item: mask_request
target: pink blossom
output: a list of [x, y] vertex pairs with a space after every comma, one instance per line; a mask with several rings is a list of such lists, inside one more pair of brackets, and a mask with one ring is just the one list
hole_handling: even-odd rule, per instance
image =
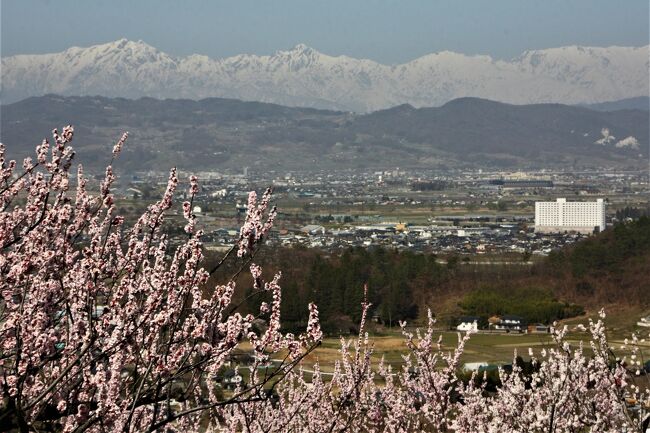
[[113, 153], [113, 157], [117, 156], [121, 151], [122, 148], [128, 137], [128, 132], [124, 132], [123, 134], [117, 142], [114, 147], [112, 153]]

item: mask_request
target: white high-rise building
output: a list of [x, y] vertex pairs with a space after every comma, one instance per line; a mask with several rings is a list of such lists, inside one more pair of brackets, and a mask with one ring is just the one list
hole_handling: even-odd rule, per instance
[[597, 231], [603, 231], [606, 227], [606, 222], [605, 203], [603, 199], [598, 199], [594, 202], [567, 202], [565, 198], [559, 198], [554, 202], [535, 202], [535, 232], [548, 233], [575, 232], [588, 234]]

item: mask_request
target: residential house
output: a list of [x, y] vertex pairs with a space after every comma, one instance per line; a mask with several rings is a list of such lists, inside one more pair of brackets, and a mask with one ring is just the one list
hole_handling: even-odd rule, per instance
[[481, 318], [474, 316], [466, 316], [459, 319], [459, 323], [456, 328], [459, 331], [467, 332], [470, 331], [478, 331], [478, 323]]

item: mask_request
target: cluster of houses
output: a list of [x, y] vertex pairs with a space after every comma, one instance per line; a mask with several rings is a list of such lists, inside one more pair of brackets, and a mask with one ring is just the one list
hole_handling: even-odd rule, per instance
[[[289, 247], [298, 246], [333, 251], [353, 247], [381, 247], [414, 251], [430, 251], [454, 254], [481, 254], [510, 252], [521, 253], [529, 252], [538, 255], [546, 255], [551, 251], [573, 243], [580, 239], [580, 235], [572, 234], [547, 234], [535, 233], [518, 223], [507, 223], [485, 222], [484, 225], [459, 226], [444, 221], [428, 225], [411, 225], [407, 223], [391, 222], [364, 223], [336, 228], [329, 228], [321, 224], [311, 224], [294, 227], [283, 227], [270, 233], [269, 244]], [[228, 229], [220, 228], [214, 231], [206, 233], [203, 238], [204, 242], [225, 245], [235, 242], [239, 232], [236, 228]]]
[[458, 319], [456, 330], [464, 332], [475, 332], [481, 330], [508, 333], [550, 333], [550, 326], [538, 323], [529, 324], [523, 317], [515, 315], [502, 315], [490, 317], [485, 324], [481, 317], [475, 316], [465, 316]]
[[[246, 198], [249, 190], [260, 190], [271, 184], [275, 187], [274, 198], [292, 203], [293, 213], [282, 215], [277, 219], [279, 228], [270, 240], [278, 245], [311, 247], [332, 251], [353, 247], [373, 247], [378, 246], [415, 251], [455, 254], [495, 254], [511, 252], [546, 255], [578, 240], [579, 235], [533, 233], [534, 216], [532, 208], [535, 202], [549, 197], [620, 193], [633, 191], [640, 179], [637, 174], [622, 173], [618, 176], [596, 171], [590, 173], [533, 171], [524, 173], [490, 172], [452, 169], [442, 174], [436, 170], [393, 170], [298, 172], [288, 173], [247, 171], [240, 173], [200, 173], [201, 189], [194, 201], [194, 211], [205, 234], [203, 240], [216, 249], [233, 243], [238, 234], [238, 225], [246, 210]], [[142, 196], [149, 190], [152, 197], [160, 194], [167, 181], [167, 173], [140, 173], [122, 187], [124, 195], [129, 197]], [[401, 206], [420, 209], [420, 225], [386, 222], [387, 215], [401, 215]], [[427, 224], [422, 217], [427, 211], [432, 215]], [[225, 218], [233, 228], [223, 229]], [[492, 215], [485, 214], [485, 209], [491, 209]], [[419, 188], [424, 185], [432, 188]]]

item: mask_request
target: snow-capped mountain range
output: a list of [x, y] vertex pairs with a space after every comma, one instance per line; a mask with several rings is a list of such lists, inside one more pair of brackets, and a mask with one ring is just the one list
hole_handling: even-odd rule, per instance
[[485, 55], [472, 56], [446, 51], [427, 55], [401, 65], [386, 65], [365, 59], [327, 55], [301, 44], [288, 51], [279, 51], [270, 56], [242, 55], [220, 59], [199, 55], [175, 58], [143, 42], [122, 40], [85, 48], [73, 47], [59, 53], [36, 55], [19, 55], [2, 58], [1, 93], [2, 103], [10, 103], [28, 97], [52, 93], [64, 95], [96, 95], [133, 98], [144, 96], [160, 98], [188, 98], [223, 97], [300, 106], [367, 112], [407, 103], [416, 107], [440, 105], [455, 98], [471, 96], [518, 104], [549, 102], [572, 104], [594, 103], [649, 95], [649, 47], [587, 47], [575, 46], [529, 51], [509, 61], [497, 60]]

